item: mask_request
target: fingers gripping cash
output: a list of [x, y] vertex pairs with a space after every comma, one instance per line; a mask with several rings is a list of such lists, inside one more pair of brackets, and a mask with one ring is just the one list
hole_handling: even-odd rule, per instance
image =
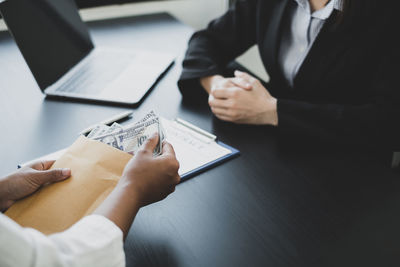
[[152, 110], [143, 118], [137, 122], [124, 127], [116, 123], [110, 126], [99, 124], [86, 136], [90, 139], [96, 140], [133, 155], [137, 153], [140, 148], [149, 137], [156, 133], [161, 138], [154, 152], [154, 156], [160, 155], [162, 151], [162, 144], [165, 139], [165, 134], [159, 117]]
[[110, 126], [102, 124], [97, 125], [87, 136], [90, 139], [96, 140], [128, 153], [135, 155], [142, 145], [152, 134], [157, 133], [160, 138], [159, 142], [153, 153], [154, 156], [160, 155], [162, 151], [162, 143], [166, 140], [172, 145], [176, 153], [176, 156], [180, 164], [179, 175], [184, 179], [191, 177], [199, 172], [217, 164], [227, 159], [239, 155], [237, 150], [222, 143], [216, 141], [217, 137], [185, 121], [178, 119], [173, 121], [157, 116], [154, 111], [150, 111], [147, 115], [137, 122], [127, 126], [123, 126], [116, 123]]

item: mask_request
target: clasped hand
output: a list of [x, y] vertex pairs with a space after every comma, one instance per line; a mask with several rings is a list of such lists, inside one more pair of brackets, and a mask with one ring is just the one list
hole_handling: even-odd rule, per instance
[[222, 120], [242, 124], [272, 125], [277, 126], [278, 122], [277, 109], [277, 99], [272, 96], [259, 80], [246, 73], [238, 71], [235, 71], [235, 77], [231, 78], [225, 78], [221, 76], [213, 76], [210, 84], [209, 105], [215, 116]]

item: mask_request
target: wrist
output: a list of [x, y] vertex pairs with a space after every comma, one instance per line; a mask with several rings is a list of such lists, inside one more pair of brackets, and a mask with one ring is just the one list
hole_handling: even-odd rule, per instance
[[266, 124], [274, 126], [278, 126], [278, 122], [277, 105], [277, 99], [273, 97], [271, 97], [267, 100], [267, 104], [266, 106], [267, 108], [264, 114], [264, 124]]
[[116, 187], [114, 188], [113, 193], [118, 195], [121, 198], [130, 206], [139, 209], [142, 207], [141, 203], [141, 199], [140, 192], [138, 192], [138, 188], [134, 184], [129, 182], [130, 183], [118, 183]]
[[224, 79], [224, 77], [220, 75], [212, 75], [214, 76], [209, 76], [201, 78], [200, 79], [200, 83], [205, 90], [210, 94], [213, 84], [214, 84], [218, 81], [222, 79]]
[[278, 121], [277, 104], [277, 99], [272, 97], [271, 102], [271, 106], [272, 110], [271, 111], [271, 125], [276, 126], [274, 127], [278, 126]]
[[128, 233], [133, 220], [135, 217], [141, 206], [140, 205], [137, 196], [130, 185], [130, 183], [126, 183], [124, 180], [120, 180], [120, 181], [113, 190], [94, 212], [94, 214], [98, 214], [103, 216], [107, 218], [116, 224], [122, 231], [124, 235], [124, 239]]

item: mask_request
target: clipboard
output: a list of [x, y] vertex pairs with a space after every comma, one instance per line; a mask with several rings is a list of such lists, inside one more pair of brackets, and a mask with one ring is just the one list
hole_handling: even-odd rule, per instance
[[201, 166], [186, 173], [181, 176], [181, 182], [182, 182], [208, 170], [213, 168], [226, 162], [229, 160], [239, 156], [240, 155], [240, 151], [222, 142], [218, 141], [217, 140], [217, 144], [231, 150], [231, 153], [222, 157], [218, 159]]
[[[181, 176], [181, 182], [182, 182], [221, 164], [240, 155], [240, 151], [220, 141], [218, 141], [216, 136], [190, 123], [179, 118], [173, 121], [161, 118], [162, 124], [164, 126], [167, 138], [166, 140], [171, 143], [175, 150], [177, 158], [183, 168], [178, 172]], [[199, 159], [199, 154], [202, 154], [200, 150], [197, 146], [203, 146], [205, 151], [204, 158]], [[188, 163], [188, 158], [191, 161], [198, 160], [197, 164], [188, 167], [187, 165], [192, 164], [192, 162]], [[212, 149], [216, 154], [211, 153], [207, 154], [207, 149]], [[186, 140], [186, 145], [180, 145], [182, 140]], [[180, 136], [176, 138], [176, 132], [179, 132]], [[198, 142], [198, 144], [193, 144], [193, 142]]]
[[[196, 176], [197, 175], [224, 163], [240, 155], [240, 151], [235, 148], [224, 143], [218, 140], [216, 136], [184, 120], [178, 118], [174, 120], [169, 120], [161, 117], [161, 119], [167, 138], [166, 140], [171, 143], [175, 150], [177, 158], [181, 165], [179, 173], [181, 176], [181, 182], [185, 181]], [[198, 141], [205, 144], [205, 146], [214, 146], [214, 149], [221, 148], [221, 154], [212, 157], [208, 160], [205, 159], [195, 165], [188, 167], [184, 166], [187, 160], [184, 159], [190, 158], [193, 159], [194, 154], [199, 151], [192, 151], [192, 153], [186, 153], [184, 154], [179, 151], [177, 138], [173, 138], [174, 132], [172, 129], [186, 134], [179, 136], [179, 138], [194, 138], [185, 141]], [[17, 166], [19, 168], [39, 160], [56, 160], [65, 153], [67, 149], [64, 149], [48, 154]], [[190, 151], [189, 147], [184, 146], [186, 152]]]

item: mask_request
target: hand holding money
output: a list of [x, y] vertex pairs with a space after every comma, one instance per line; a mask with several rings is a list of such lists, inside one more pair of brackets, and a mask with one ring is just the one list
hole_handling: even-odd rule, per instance
[[[135, 195], [141, 206], [145, 206], [152, 203], [162, 200], [175, 190], [175, 186], [180, 182], [180, 177], [178, 173], [179, 167], [179, 162], [177, 161], [173, 147], [168, 143], [164, 141], [162, 154], [156, 158], [152, 157], [152, 152], [158, 142], [158, 135], [152, 135], [144, 144], [136, 156], [131, 159], [125, 168], [119, 184], [124, 188], [130, 185], [133, 191], [132, 195]], [[144, 195], [143, 192], [147, 192]]]
[[140, 120], [132, 124], [125, 126], [119, 125], [117, 122], [110, 126], [99, 124], [88, 134], [88, 138], [99, 141], [131, 154], [135, 155], [140, 148], [145, 142], [145, 141], [155, 133], [158, 133], [160, 139], [153, 153], [154, 157], [160, 155], [162, 151], [162, 143], [165, 139], [165, 133], [163, 127], [162, 127], [160, 118], [152, 111]]

